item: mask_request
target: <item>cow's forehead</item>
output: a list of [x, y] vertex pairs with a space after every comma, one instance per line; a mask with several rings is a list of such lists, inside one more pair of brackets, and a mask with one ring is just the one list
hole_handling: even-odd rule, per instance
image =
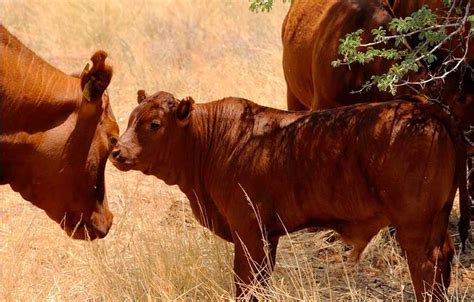
[[102, 97], [102, 100], [104, 108], [106, 108], [110, 107], [110, 98], [108, 93], [107, 90], [105, 90]]
[[167, 111], [163, 108], [162, 104], [151, 102], [145, 100], [133, 110], [130, 116], [129, 125], [130, 127], [133, 123], [133, 125], [137, 125], [142, 121], [161, 116]]
[[159, 91], [150, 96], [150, 98], [158, 98], [162, 99], [170, 97], [172, 97], [174, 96], [170, 93], [163, 91]]
[[166, 112], [170, 111], [172, 109], [176, 106], [178, 102], [174, 97], [172, 94], [165, 92], [159, 92], [145, 99], [140, 105], [143, 105], [141, 106], [137, 106], [143, 110], [151, 111], [162, 110]]
[[159, 117], [169, 112], [176, 106], [178, 102], [171, 93], [160, 91], [148, 97], [139, 104], [132, 112], [130, 116], [129, 123], [129, 127], [133, 124], [136, 125], [140, 123], [140, 121], [147, 120], [151, 118]]
[[149, 102], [158, 104], [170, 102], [175, 100], [173, 94], [167, 92], [161, 91], [158, 92], [148, 97], [143, 101], [145, 102]]

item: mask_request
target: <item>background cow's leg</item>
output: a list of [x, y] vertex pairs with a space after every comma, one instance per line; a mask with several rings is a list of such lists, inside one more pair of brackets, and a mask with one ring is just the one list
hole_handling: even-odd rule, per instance
[[302, 103], [300, 101], [290, 90], [291, 89], [287, 88], [287, 102], [288, 110], [291, 111], [309, 111], [310, 109]]
[[[244, 297], [247, 293], [248, 289], [245, 286], [260, 284], [264, 286], [275, 265], [276, 253], [279, 237], [274, 237], [268, 240], [268, 244], [267, 249], [265, 246], [261, 236], [257, 235], [261, 233], [257, 229], [257, 232], [250, 236], [246, 236], [244, 242], [242, 236], [239, 236], [237, 231], [234, 234], [235, 253], [234, 260], [234, 266], [236, 289], [236, 297]], [[254, 296], [250, 298], [254, 301]]]
[[467, 180], [467, 187], [469, 195], [471, 201], [471, 205], [470, 214], [471, 220], [474, 220], [474, 173], [473, 169], [474, 151], [474, 144], [473, 146], [474, 138], [474, 127], [473, 129], [471, 125], [471, 129], [469, 131], [465, 132], [465, 137], [467, 144]]
[[[438, 260], [438, 271], [440, 272], [440, 276], [444, 286], [443, 290], [445, 290], [449, 287], [450, 283], [451, 270], [452, 260], [454, 256], [455, 250], [454, 244], [450, 234], [446, 231], [445, 239], [443, 244], [439, 250], [442, 253], [439, 253], [437, 248], [434, 248], [430, 256], [432, 261]], [[442, 257], [444, 261], [439, 261], [440, 257]]]
[[473, 163], [474, 157], [468, 157], [467, 163], [468, 161], [468, 167], [467, 176], [468, 176], [467, 180], [467, 184], [470, 200], [471, 198], [471, 207], [470, 214], [471, 220], [474, 220], [474, 203], [472, 203], [474, 200], [474, 171], [472, 171], [473, 167]]

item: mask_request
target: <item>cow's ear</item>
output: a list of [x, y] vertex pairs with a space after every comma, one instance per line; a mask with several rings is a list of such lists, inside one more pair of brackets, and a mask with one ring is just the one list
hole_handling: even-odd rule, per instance
[[180, 101], [177, 106], [176, 111], [176, 118], [177, 122], [180, 127], [184, 127], [188, 125], [192, 112], [194, 109], [194, 105], [195, 101], [190, 97], [186, 97], [186, 98]]
[[92, 56], [91, 60], [93, 64], [89, 70], [89, 64], [86, 66], [81, 75], [81, 86], [83, 93], [83, 97], [88, 101], [93, 101], [100, 100], [104, 92], [107, 88], [110, 83], [112, 77], [113, 71], [112, 67], [105, 63], [108, 54], [104, 51], [98, 51]]
[[145, 90], [138, 90], [137, 93], [137, 100], [138, 104], [142, 103], [147, 97]]

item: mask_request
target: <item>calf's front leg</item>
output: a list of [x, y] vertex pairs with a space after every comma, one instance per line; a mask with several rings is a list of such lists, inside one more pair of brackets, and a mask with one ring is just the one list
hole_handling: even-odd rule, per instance
[[[261, 235], [260, 230], [250, 236], [233, 232], [233, 239], [235, 246], [234, 267], [236, 290], [236, 298], [243, 298], [247, 296], [252, 286], [260, 286], [265, 285], [270, 274], [273, 270], [275, 263], [276, 253], [279, 237], [276, 236], [267, 240]], [[249, 300], [255, 300], [255, 296], [251, 296]]]

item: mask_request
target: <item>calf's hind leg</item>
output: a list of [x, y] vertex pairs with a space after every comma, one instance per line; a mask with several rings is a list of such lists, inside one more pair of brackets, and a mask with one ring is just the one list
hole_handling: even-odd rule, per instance
[[418, 301], [430, 300], [435, 301], [443, 300], [443, 297], [450, 283], [451, 263], [454, 253], [454, 248], [452, 240], [449, 234], [445, 229], [444, 233], [430, 231], [426, 228], [415, 226], [411, 226], [413, 227], [397, 229], [397, 236], [401, 246], [406, 255], [413, 284], [416, 296]]

